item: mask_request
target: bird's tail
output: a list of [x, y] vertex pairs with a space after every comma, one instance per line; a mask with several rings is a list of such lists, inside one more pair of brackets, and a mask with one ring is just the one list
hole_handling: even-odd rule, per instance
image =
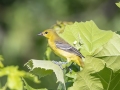
[[83, 58], [81, 58], [77, 56], [78, 57], [74, 57], [74, 59], [71, 60], [80, 66], [80, 67], [84, 68], [84, 63], [82, 59]]

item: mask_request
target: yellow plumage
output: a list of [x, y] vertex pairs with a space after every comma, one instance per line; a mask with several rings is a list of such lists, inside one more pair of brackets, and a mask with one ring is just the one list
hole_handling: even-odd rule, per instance
[[49, 30], [46, 30], [39, 34], [39, 35], [43, 35], [44, 36], [48, 39], [48, 43], [51, 48], [55, 54], [63, 58], [67, 59], [68, 62], [72, 61], [78, 64], [79, 66], [84, 67], [84, 62], [82, 61], [82, 57], [83, 57], [81, 53], [76, 49], [64, 40], [60, 37], [59, 37], [55, 31], [51, 29], [47, 29]]

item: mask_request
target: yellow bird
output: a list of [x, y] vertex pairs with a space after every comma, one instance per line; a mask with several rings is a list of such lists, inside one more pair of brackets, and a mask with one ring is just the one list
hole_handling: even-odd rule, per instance
[[73, 62], [77, 63], [79, 66], [84, 67], [84, 62], [82, 60], [83, 56], [84, 57], [79, 51], [64, 40], [60, 37], [58, 35], [55, 31], [56, 30], [50, 29], [48, 29], [38, 34], [39, 35], [41, 35], [47, 38], [48, 40], [48, 44], [51, 48], [55, 54], [63, 58], [67, 59], [68, 62], [72, 61]]

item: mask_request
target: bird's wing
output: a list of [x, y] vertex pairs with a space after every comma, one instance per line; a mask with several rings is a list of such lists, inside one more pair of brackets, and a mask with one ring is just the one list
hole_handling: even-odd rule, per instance
[[65, 42], [66, 43], [55, 41], [56, 47], [60, 49], [68, 52], [73, 53], [78, 56], [82, 58], [83, 57], [84, 57], [77, 49], [73, 47], [69, 44]]

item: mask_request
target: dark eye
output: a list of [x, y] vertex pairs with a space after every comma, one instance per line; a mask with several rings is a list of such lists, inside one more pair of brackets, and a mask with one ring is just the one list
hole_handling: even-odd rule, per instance
[[45, 32], [46, 35], [48, 32]]

